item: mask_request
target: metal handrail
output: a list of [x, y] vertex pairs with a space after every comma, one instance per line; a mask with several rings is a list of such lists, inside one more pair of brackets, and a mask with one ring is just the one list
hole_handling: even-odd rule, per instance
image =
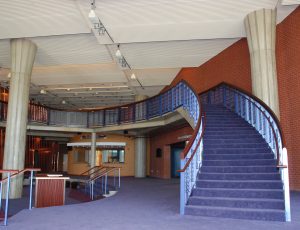
[[[206, 125], [206, 115], [204, 111], [203, 114], [204, 115], [200, 116], [204, 118], [203, 127], [203, 129], [201, 133], [200, 137], [194, 150], [193, 151], [192, 155], [191, 156], [183, 168], [179, 170], [176, 171], [179, 172], [185, 172], [188, 167], [193, 159], [200, 144], [202, 139], [203, 139]], [[190, 146], [189, 150], [191, 148]], [[198, 129], [199, 131], [199, 128]]]
[[[107, 181], [108, 173], [114, 171], [114, 185], [115, 183], [115, 178], [116, 170], [118, 170], [118, 187], [119, 189], [121, 185], [120, 182], [120, 168], [118, 167], [103, 167], [102, 169], [106, 170], [105, 171], [98, 174], [86, 181], [87, 184], [89, 184], [90, 190], [90, 197], [92, 201], [94, 198], [94, 184], [96, 180], [101, 178], [105, 177], [104, 186], [104, 194], [106, 194], [107, 190]], [[102, 181], [103, 183], [103, 178]]]

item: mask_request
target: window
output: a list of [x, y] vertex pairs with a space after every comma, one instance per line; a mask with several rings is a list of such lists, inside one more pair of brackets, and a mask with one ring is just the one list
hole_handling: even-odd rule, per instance
[[76, 163], [88, 163], [89, 161], [89, 150], [83, 149], [77, 149], [74, 151], [73, 162]]
[[124, 163], [125, 161], [125, 153], [124, 149], [113, 149], [111, 150], [102, 150], [102, 163]]

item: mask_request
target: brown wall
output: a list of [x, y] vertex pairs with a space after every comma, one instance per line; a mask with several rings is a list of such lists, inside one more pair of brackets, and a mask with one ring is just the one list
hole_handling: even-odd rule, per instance
[[[135, 170], [135, 149], [134, 140], [133, 138], [121, 135], [107, 135], [105, 139], [97, 139], [97, 142], [126, 142], [125, 153], [125, 163], [113, 164], [112, 163], [106, 164], [102, 164], [104, 165], [120, 167], [121, 169], [121, 176], [134, 176]], [[68, 173], [76, 175], [76, 174], [80, 174], [85, 171], [89, 169], [89, 165], [86, 163], [74, 163], [73, 160], [73, 156], [72, 151], [69, 151], [68, 156]], [[81, 135], [80, 135], [73, 137], [72, 142], [89, 142], [92, 140], [90, 139], [81, 139]]]
[[[277, 37], [276, 52], [278, 77], [280, 108], [280, 118], [287, 146], [289, 159], [290, 185], [292, 190], [300, 190], [300, 107], [300, 7], [299, 7], [281, 23], [277, 27]], [[179, 81], [183, 79], [193, 85], [196, 91], [200, 93], [224, 81], [251, 92], [251, 77], [249, 53], [246, 38], [240, 40], [220, 53], [204, 64], [196, 68], [183, 68], [177, 76], [170, 86], [176, 85]], [[160, 143], [161, 147], [169, 141], [161, 141]], [[158, 166], [163, 163], [157, 162]]]
[[[171, 170], [170, 166], [171, 162], [171, 153], [170, 144], [172, 144], [180, 142], [185, 141], [185, 139], [179, 139], [179, 137], [192, 134], [193, 130], [190, 126], [186, 126], [181, 128], [173, 130], [165, 131], [160, 131], [154, 134], [150, 139], [150, 173], [149, 175], [153, 177], [166, 178], [170, 178], [170, 174]], [[162, 149], [162, 157], [157, 159], [156, 154], [156, 149], [158, 148]]]

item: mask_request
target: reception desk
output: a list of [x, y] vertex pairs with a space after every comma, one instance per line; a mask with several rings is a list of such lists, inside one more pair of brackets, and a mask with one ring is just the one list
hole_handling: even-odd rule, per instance
[[66, 179], [69, 179], [69, 177], [64, 177], [61, 175], [49, 175], [41, 174], [36, 176], [36, 180], [35, 199], [35, 207], [37, 208], [53, 206], [57, 206], [64, 205], [65, 201], [65, 187]]

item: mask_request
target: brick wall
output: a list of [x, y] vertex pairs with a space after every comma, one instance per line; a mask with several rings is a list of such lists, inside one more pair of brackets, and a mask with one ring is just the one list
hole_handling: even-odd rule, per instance
[[171, 84], [171, 87], [177, 84], [180, 80], [184, 79], [192, 85], [198, 93], [202, 92], [224, 81], [225, 81], [238, 87], [251, 92], [251, 82], [250, 61], [250, 57], [247, 44], [247, 40], [244, 38], [235, 43], [199, 67], [195, 68], [183, 68]]
[[[280, 107], [280, 119], [284, 134], [288, 151], [289, 160], [290, 186], [292, 190], [300, 190], [300, 7], [299, 7], [281, 23], [277, 27], [277, 39], [276, 50]], [[177, 84], [180, 80], [184, 79], [196, 88], [195, 90], [200, 93], [224, 81], [251, 92], [251, 83], [250, 58], [246, 38], [240, 40], [217, 55], [204, 64], [196, 68], [183, 68], [168, 88]]]
[[285, 19], [282, 23], [277, 26], [277, 43], [276, 50], [279, 93], [280, 111], [280, 119], [284, 134], [288, 151], [289, 162], [290, 184], [291, 189], [296, 190], [300, 190], [300, 6], [294, 12]]

